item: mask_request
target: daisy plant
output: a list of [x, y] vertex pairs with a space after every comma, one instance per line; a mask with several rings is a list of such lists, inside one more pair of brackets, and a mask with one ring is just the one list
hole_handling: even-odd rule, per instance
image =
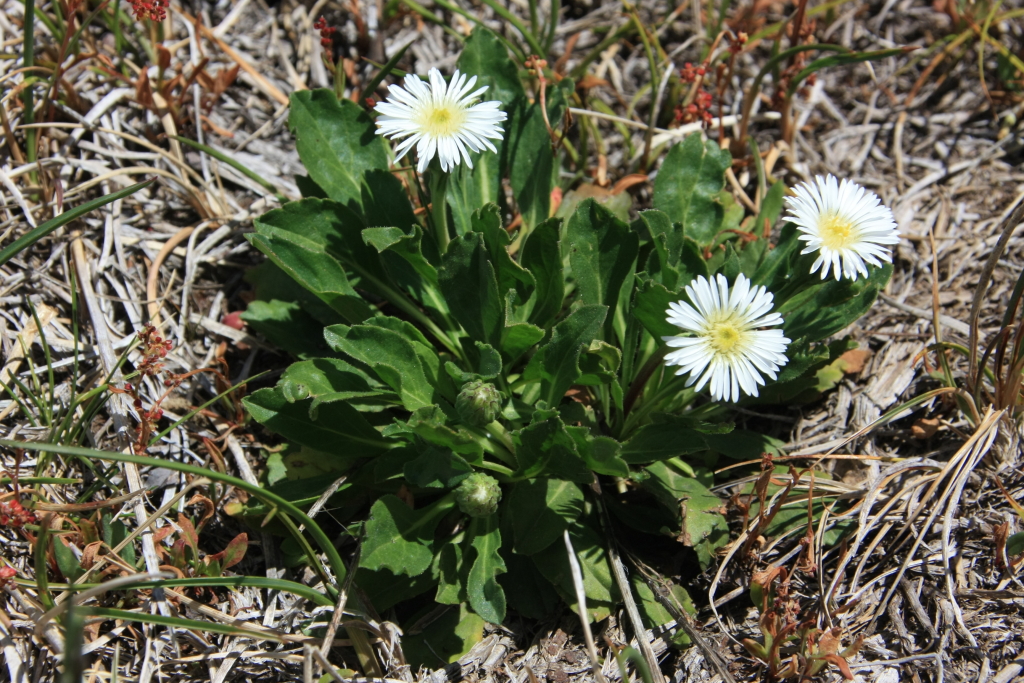
[[[724, 188], [731, 155], [697, 133], [666, 151], [643, 208], [587, 189], [552, 139], [573, 139], [562, 118], [575, 86], [565, 78], [538, 97], [497, 37], [479, 27], [468, 39], [453, 75], [406, 76], [374, 110], [337, 98], [329, 89], [293, 93], [289, 121], [308, 175], [296, 179], [304, 197], [261, 216], [248, 238], [268, 259], [250, 274], [255, 296], [243, 317], [251, 328], [296, 358], [273, 385], [255, 390], [244, 402], [269, 443], [264, 486], [299, 506], [310, 506], [330, 488], [328, 508], [355, 566], [354, 584], [369, 606], [406, 629], [401, 645], [412, 665], [456, 657], [481, 636], [484, 622], [501, 623], [510, 613], [541, 618], [576, 596], [562, 533], [567, 531], [580, 561], [589, 615], [603, 620], [627, 591], [632, 592], [649, 627], [672, 619], [639, 577], [619, 584], [609, 564], [607, 544], [612, 536], [646, 559], [682, 556], [695, 573], [713, 564], [729, 533], [711, 473], [722, 461], [754, 459], [779, 447], [770, 423], [737, 423], [734, 405], [791, 404], [817, 399], [835, 380], [831, 371], [851, 343], [836, 336], [867, 311], [891, 274], [892, 218], [874, 196], [852, 184], [824, 180], [796, 189], [789, 218], [780, 221], [787, 189], [776, 183], [749, 216]], [[254, 502], [232, 508], [268, 531], [276, 530], [273, 510]], [[283, 542], [284, 556], [299, 559], [298, 548]]]

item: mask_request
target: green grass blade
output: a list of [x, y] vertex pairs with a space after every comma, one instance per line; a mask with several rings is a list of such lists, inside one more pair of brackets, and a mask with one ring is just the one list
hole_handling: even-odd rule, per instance
[[[246, 576], [230, 576], [228, 577], [208, 577], [158, 580], [144, 580], [121, 586], [116, 590], [147, 590], [160, 587], [164, 588], [229, 587], [233, 588], [244, 587], [286, 592], [303, 597], [322, 606], [334, 606], [335, 602], [324, 594], [307, 585], [288, 580]], [[50, 584], [50, 588], [59, 591], [70, 590], [79, 591], [91, 589], [103, 584], [85, 583], [81, 584]]]
[[367, 98], [372, 96], [376, 89], [383, 79], [394, 70], [397, 64], [411, 45], [411, 40], [393, 55], [382, 67], [361, 93], [360, 103], [364, 102]]
[[[159, 459], [125, 453], [107, 452], [88, 448], [42, 443], [11, 441], [7, 439], [0, 439], [0, 446], [52, 453], [68, 456], [75, 456], [90, 459], [132, 463], [145, 467], [156, 466], [199, 476], [240, 489], [279, 508], [304, 525], [327, 558], [338, 582], [343, 581], [347, 571], [343, 561], [330, 539], [318, 524], [304, 512], [288, 500], [254, 484], [250, 484], [242, 479], [201, 467], [164, 459]], [[329, 586], [329, 590], [336, 594], [337, 588]]]
[[207, 154], [230, 166], [274, 194], [274, 195], [282, 204], [289, 200], [281, 194], [279, 189], [270, 182], [241, 163], [222, 152], [206, 145], [182, 136], [174, 135], [172, 138]]
[[244, 628], [228, 624], [215, 622], [194, 620], [118, 609], [94, 607], [81, 608], [82, 615], [89, 620], [98, 617], [111, 620], [146, 623], [180, 629], [227, 635], [261, 638], [278, 642], [287, 642], [282, 636], [287, 635], [272, 631], [252, 628]]
[[107, 204], [130, 195], [152, 183], [155, 178], [131, 186], [96, 199], [69, 210], [37, 227], [16, 240], [0, 252], [0, 267], [21, 251], [30, 246], [55, 230], [88, 213]]
[[822, 69], [837, 66], [868, 61], [877, 61], [892, 56], [904, 54], [915, 47], [905, 48], [901, 47], [874, 51], [833, 55], [815, 60], [801, 71], [797, 75], [791, 82], [786, 95], [791, 96], [799, 87], [801, 82], [808, 76]]

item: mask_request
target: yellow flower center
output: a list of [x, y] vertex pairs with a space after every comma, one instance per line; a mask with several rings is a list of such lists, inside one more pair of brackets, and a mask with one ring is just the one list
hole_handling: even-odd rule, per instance
[[429, 108], [422, 120], [422, 126], [425, 133], [435, 137], [447, 137], [452, 135], [461, 128], [465, 121], [465, 112], [461, 109], [445, 106]]
[[732, 355], [743, 340], [744, 336], [744, 330], [738, 325], [734, 319], [730, 318], [710, 324], [707, 330], [707, 336], [712, 347], [716, 352], [727, 355]]
[[854, 240], [854, 225], [850, 220], [837, 214], [833, 213], [821, 217], [819, 224], [819, 230], [823, 246], [833, 250], [840, 250], [849, 247]]

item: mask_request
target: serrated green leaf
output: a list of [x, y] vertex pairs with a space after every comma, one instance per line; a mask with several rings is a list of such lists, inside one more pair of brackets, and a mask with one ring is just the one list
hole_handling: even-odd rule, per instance
[[708, 488], [711, 482], [710, 472], [698, 471], [701, 477], [694, 477], [682, 468], [671, 462], [657, 462], [644, 469], [653, 476], [642, 483], [642, 487], [648, 490], [669, 510], [680, 516], [682, 525], [678, 538], [683, 544], [694, 548], [703, 569], [709, 566], [716, 549], [728, 543], [729, 537], [727, 522], [721, 512], [722, 502]]
[[469, 372], [463, 371], [451, 361], [445, 362], [445, 369], [448, 374], [456, 383], [460, 385], [473, 380], [491, 380], [498, 376], [502, 369], [502, 361], [500, 353], [488, 344], [484, 344], [480, 342], [474, 342], [478, 356], [476, 370]]
[[324, 329], [325, 339], [332, 348], [370, 367], [379, 378], [398, 393], [405, 408], [410, 411], [435, 404], [435, 387], [440, 360], [433, 368], [427, 367], [414, 345], [423, 346], [417, 342], [411, 341], [401, 334], [392, 330], [371, 325], [360, 325], [352, 326], [336, 325]]
[[562, 246], [566, 251], [583, 302], [589, 305], [604, 304], [608, 309], [606, 324], [611, 325], [623, 285], [634, 267], [639, 247], [639, 238], [628, 226], [599, 204], [590, 199], [581, 203], [567, 223], [565, 240]]
[[438, 582], [438, 586], [435, 601], [440, 604], [454, 605], [467, 601], [464, 572], [462, 543], [453, 541], [444, 544], [435, 556], [433, 570]]
[[472, 435], [461, 427], [450, 427], [446, 425], [446, 417], [444, 413], [437, 405], [420, 408], [414, 411], [407, 423], [408, 428], [414, 433], [429, 443], [451, 450], [468, 458], [472, 463], [478, 463], [482, 458], [482, 447]]
[[502, 333], [501, 348], [503, 354], [511, 360], [515, 360], [544, 338], [545, 332], [541, 327], [528, 323], [516, 323], [505, 326]]
[[398, 575], [386, 569], [374, 571], [361, 567], [357, 571], [354, 581], [369, 604], [373, 605], [374, 609], [385, 611], [398, 604], [422, 594], [437, 585], [437, 579], [431, 572], [425, 572], [415, 576]]
[[545, 476], [581, 482], [588, 482], [593, 478], [583, 459], [576, 450], [575, 443], [558, 417], [550, 417], [513, 433], [513, 437], [517, 445], [516, 454], [519, 467], [515, 475], [520, 478], [529, 478]]
[[330, 89], [296, 91], [290, 98], [289, 128], [296, 137], [296, 147], [310, 178], [333, 199], [361, 213], [363, 209], [363, 176], [368, 170], [388, 170], [389, 156], [386, 144], [381, 136], [376, 135], [374, 122], [367, 112], [353, 102], [344, 99], [339, 100]]
[[409, 666], [417, 668], [426, 667], [432, 670], [443, 667], [451, 662], [455, 662], [483, 638], [485, 620], [470, 611], [467, 605], [452, 606], [439, 615], [435, 613], [437, 606], [432, 604], [408, 619], [410, 624], [424, 623], [424, 627], [413, 632], [407, 632], [402, 637], [402, 648]]
[[684, 234], [703, 246], [711, 245], [721, 228], [724, 217], [724, 209], [720, 202], [719, 194], [725, 183], [725, 171], [731, 166], [731, 156], [727, 150], [722, 150], [714, 140], [704, 142], [700, 133], [694, 133], [672, 148], [662, 164], [654, 183], [653, 202], [654, 208], [667, 214], [671, 220], [683, 222]]
[[504, 300], [499, 292], [495, 270], [490, 259], [481, 233], [471, 232], [451, 240], [438, 273], [440, 286], [451, 313], [473, 339], [495, 346], [499, 346], [504, 323]]
[[487, 86], [485, 100], [499, 100], [505, 110], [518, 99], [524, 98], [526, 94], [519, 76], [518, 68], [509, 56], [507, 48], [493, 32], [485, 27], [477, 25], [463, 46], [464, 47], [456, 65], [462, 73], [477, 77], [476, 88]]
[[321, 406], [316, 419], [310, 419], [308, 402], [302, 401], [293, 403], [288, 401], [279, 389], [266, 388], [257, 391], [242, 400], [252, 417], [274, 432], [294, 442], [339, 458], [348, 459], [372, 456], [392, 447], [393, 443], [379, 434], [356, 409], [344, 402], [329, 403]]
[[[621, 597], [614, 582], [602, 535], [588, 524], [580, 522], [569, 528], [569, 535], [582, 570], [584, 590], [587, 600], [588, 616], [595, 621], [605, 618]], [[552, 544], [532, 557], [537, 568], [551, 582], [570, 605], [576, 605], [576, 595], [568, 558], [567, 548], [563, 542]]]
[[410, 484], [424, 488], [453, 488], [474, 471], [467, 461], [450, 450], [430, 447], [423, 451], [418, 457], [404, 465], [404, 475]]
[[475, 553], [467, 580], [466, 591], [469, 603], [474, 612], [489, 622], [495, 624], [501, 624], [505, 619], [506, 604], [504, 592], [497, 580], [497, 575], [506, 571], [506, 566], [500, 554], [501, 540], [497, 514], [492, 514], [486, 517], [473, 518], [469, 531], [472, 538], [472, 547]]
[[590, 428], [569, 426], [565, 429], [574, 440], [577, 452], [582, 456], [588, 468], [594, 472], [611, 476], [628, 477], [630, 473], [629, 465], [621, 458], [622, 445], [610, 437], [600, 436], [593, 436]]
[[531, 480], [518, 482], [512, 489], [505, 513], [511, 521], [515, 542], [515, 552], [526, 555], [531, 555], [544, 549], [561, 537], [563, 531], [583, 514], [583, 493], [575, 483], [565, 480], [546, 478], [538, 478]]
[[491, 263], [495, 270], [499, 292], [504, 298], [511, 289], [516, 292], [519, 300], [525, 302], [530, 296], [536, 284], [533, 275], [511, 258], [508, 249], [512, 239], [502, 225], [500, 210], [496, 204], [489, 204], [473, 213], [471, 223], [473, 232], [482, 233]]
[[454, 498], [450, 495], [421, 510], [414, 510], [396, 496], [386, 495], [373, 504], [365, 528], [365, 535], [360, 556], [360, 567], [371, 570], [388, 569], [396, 574], [416, 576], [426, 571], [430, 566], [433, 559], [433, 543], [434, 531], [439, 521], [454, 505]]
[[551, 340], [537, 351], [531, 359], [524, 372], [524, 378], [531, 379], [537, 378], [541, 381], [541, 398], [550, 406], [557, 406], [566, 392], [579, 376], [578, 360], [580, 355], [599, 334], [607, 313], [607, 308], [602, 305], [585, 305], [579, 307], [554, 327]]

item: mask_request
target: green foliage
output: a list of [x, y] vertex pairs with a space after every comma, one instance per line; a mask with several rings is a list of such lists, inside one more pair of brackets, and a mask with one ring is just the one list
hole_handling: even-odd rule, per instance
[[[473, 154], [474, 170], [460, 164], [445, 183], [401, 182], [388, 171], [388, 154], [369, 113], [322, 90], [294, 94], [290, 121], [316, 194], [267, 213], [248, 239], [271, 260], [245, 319], [298, 358], [272, 388], [259, 389], [245, 400], [253, 419], [305, 450], [319, 475], [347, 477], [331, 503], [337, 520], [362, 526], [363, 542], [355, 582], [379, 611], [430, 593], [448, 611], [416, 613], [402, 642], [410, 661], [441, 665], [480, 638], [483, 621], [501, 622], [510, 610], [537, 618], [576, 598], [563, 533], [568, 532], [582, 567], [588, 609], [597, 620], [611, 613], [620, 597], [606, 553], [607, 532], [656, 535], [690, 548], [704, 570], [727, 541], [728, 529], [711, 471], [718, 460], [754, 460], [780, 446], [770, 435], [735, 429], [724, 407], [708, 404], [662, 363], [665, 336], [679, 333], [665, 318], [669, 303], [686, 299], [684, 287], [700, 276], [743, 274], [770, 289], [785, 319], [791, 361], [761, 395], [786, 402], [829, 389], [830, 369], [846, 343], [822, 344], [865, 312], [892, 271], [883, 267], [852, 284], [813, 277], [792, 225], [766, 236], [782, 209], [783, 186], [772, 186], [758, 216], [747, 216], [723, 189], [731, 155], [695, 134], [669, 151], [654, 185], [654, 207], [629, 224], [593, 198], [575, 202], [563, 219], [550, 217], [550, 198], [561, 177], [560, 126], [572, 85], [567, 80], [546, 90], [547, 122], [499, 37], [479, 27], [467, 41], [458, 66], [487, 86], [509, 115], [498, 151]], [[309, 505], [322, 484], [285, 456], [275, 462], [275, 489]], [[437, 210], [414, 215], [407, 186], [417, 202], [444, 202], [450, 212], [450, 234], [438, 236]], [[633, 586], [650, 625], [667, 618], [648, 587]], [[445, 197], [420, 197], [415, 190], [444, 187]], [[506, 221], [517, 214], [522, 232], [508, 232]], [[416, 624], [437, 617], [429, 629]]]

